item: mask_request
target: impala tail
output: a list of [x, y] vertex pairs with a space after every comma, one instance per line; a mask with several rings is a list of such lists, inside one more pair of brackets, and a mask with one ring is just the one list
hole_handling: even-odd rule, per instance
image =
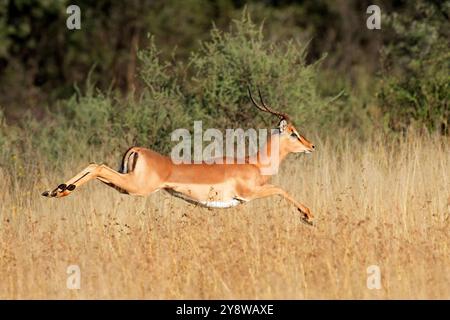
[[122, 158], [122, 161], [119, 170], [120, 173], [124, 174], [132, 172], [135, 169], [138, 157], [138, 153], [135, 149], [135, 147], [130, 147], [124, 154]]

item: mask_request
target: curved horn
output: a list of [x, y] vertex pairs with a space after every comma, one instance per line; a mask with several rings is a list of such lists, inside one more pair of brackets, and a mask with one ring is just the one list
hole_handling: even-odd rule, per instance
[[253, 104], [260, 110], [264, 112], [269, 112], [265, 107], [261, 107], [254, 99], [251, 92], [250, 87], [246, 88], [248, 89], [249, 96]]
[[262, 96], [260, 89], [258, 88], [259, 97], [262, 104], [262, 106], [258, 105], [258, 104], [254, 99], [251, 93], [250, 87], [248, 87], [248, 90], [249, 96], [253, 104], [260, 110], [264, 112], [267, 112], [276, 116], [280, 118], [281, 119], [285, 119], [289, 121], [289, 116], [285, 113], [276, 111], [267, 106], [264, 102]]
[[262, 104], [266, 109], [269, 112], [279, 117], [279, 118], [289, 120], [289, 116], [287, 114], [282, 112], [276, 111], [270, 108], [265, 104], [263, 100], [262, 95], [259, 88], [258, 87], [258, 91], [260, 99]]

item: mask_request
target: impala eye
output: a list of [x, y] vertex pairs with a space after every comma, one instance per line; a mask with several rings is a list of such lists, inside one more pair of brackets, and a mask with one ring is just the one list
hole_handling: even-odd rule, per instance
[[293, 134], [292, 132], [290, 136], [294, 138], [297, 138], [297, 135], [294, 131]]

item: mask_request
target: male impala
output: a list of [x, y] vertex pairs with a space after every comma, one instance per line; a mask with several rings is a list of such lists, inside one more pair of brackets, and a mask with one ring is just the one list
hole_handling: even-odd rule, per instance
[[[308, 208], [298, 202], [285, 191], [279, 187], [267, 183], [270, 176], [261, 173], [264, 165], [259, 156], [262, 151], [260, 150], [254, 162], [246, 161], [240, 164], [235, 162], [218, 164], [176, 164], [169, 158], [149, 149], [138, 147], [132, 147], [125, 152], [120, 169], [116, 171], [105, 165], [91, 164], [72, 178], [52, 191], [45, 191], [42, 195], [48, 197], [63, 197], [68, 195], [78, 187], [93, 179], [97, 179], [118, 190], [123, 193], [144, 196], [162, 189], [189, 202], [208, 207], [223, 208], [231, 207], [251, 200], [274, 195], [280, 195], [292, 203], [303, 215], [305, 221], [311, 224], [313, 216]], [[277, 138], [279, 157], [272, 157], [278, 160], [277, 166], [289, 153], [311, 153], [314, 149], [314, 145], [297, 132], [287, 114], [275, 111], [267, 106], [259, 93], [262, 106], [257, 104], [248, 89], [251, 101], [258, 109], [276, 116], [280, 119], [277, 132], [271, 135], [266, 143], [265, 155], [271, 156], [271, 140]]]

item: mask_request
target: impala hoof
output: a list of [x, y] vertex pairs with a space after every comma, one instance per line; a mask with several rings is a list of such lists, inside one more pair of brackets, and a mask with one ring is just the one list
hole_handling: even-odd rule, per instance
[[76, 185], [72, 184], [69, 184], [71, 185], [67, 186], [67, 190], [72, 191], [76, 188]]
[[302, 209], [298, 208], [298, 211], [304, 216], [301, 218], [302, 222], [303, 222], [309, 225], [313, 225], [313, 219], [314, 221], [312, 214], [311, 214], [309, 209], [306, 208], [307, 212], [303, 211]]
[[41, 195], [45, 197], [49, 197], [49, 193], [50, 195], [49, 191], [44, 191]]
[[58, 187], [58, 188], [60, 191], [64, 191], [67, 187], [67, 185], [65, 184], [60, 184]]
[[313, 226], [314, 224], [314, 223], [313, 219], [309, 219], [305, 217], [301, 219], [302, 222], [310, 226]]
[[57, 191], [52, 191], [50, 195], [52, 197], [56, 197], [57, 193]]

